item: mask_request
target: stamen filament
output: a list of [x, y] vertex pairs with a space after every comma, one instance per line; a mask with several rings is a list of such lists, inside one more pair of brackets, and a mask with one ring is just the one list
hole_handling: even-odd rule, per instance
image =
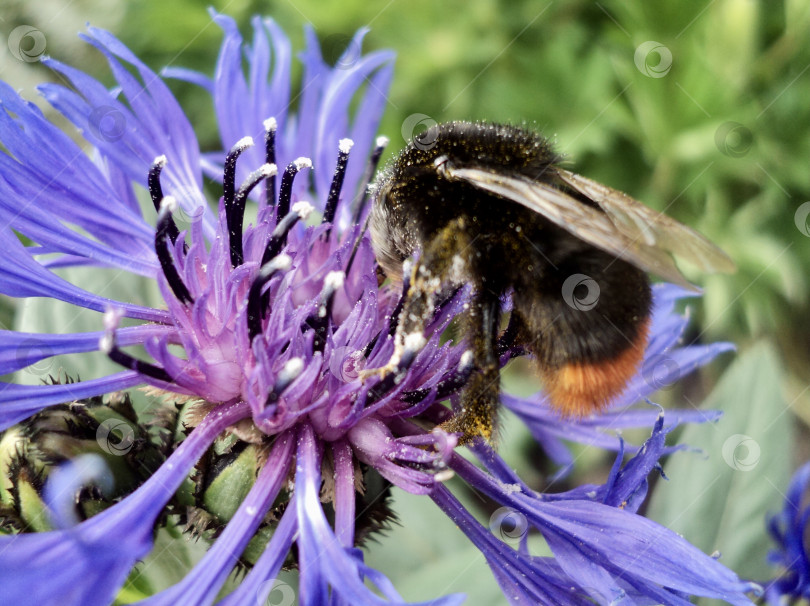
[[297, 173], [304, 168], [312, 168], [312, 163], [309, 158], [299, 157], [287, 166], [282, 176], [276, 213], [277, 220], [287, 215], [289, 211], [291, 202], [293, 181]]
[[231, 262], [234, 269], [244, 263], [244, 256], [242, 238], [245, 207], [248, 195], [261, 181], [278, 172], [275, 165], [266, 164], [251, 173], [235, 195], [230, 205], [226, 204], [226, 219], [229, 231], [229, 242]]
[[334, 220], [347, 166], [350, 151], [354, 143], [351, 139], [341, 139], [339, 142], [339, 152], [335, 171], [324, 211], [322, 223], [332, 223]]
[[180, 275], [168, 246], [168, 236], [170, 228], [173, 224], [171, 214], [177, 208], [177, 201], [171, 196], [167, 196], [161, 201], [155, 236], [155, 250], [161, 265], [162, 270], [169, 286], [179, 301], [183, 303], [192, 304], [194, 300]]

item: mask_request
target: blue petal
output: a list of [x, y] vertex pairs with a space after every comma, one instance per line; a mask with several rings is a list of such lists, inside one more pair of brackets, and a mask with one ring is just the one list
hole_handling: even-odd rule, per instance
[[0, 383], [0, 431], [6, 429], [48, 406], [106, 394], [143, 384], [143, 376], [133, 371], [125, 371], [103, 378], [57, 385], [23, 385]]
[[4, 252], [4, 263], [0, 265], [0, 293], [15, 297], [27, 297], [42, 296], [58, 299], [79, 306], [103, 312], [112, 307], [116, 307], [122, 310], [125, 316], [154, 322], [165, 323], [168, 319], [167, 312], [136, 305], [115, 301], [92, 294], [62, 279], [31, 258], [18, 238], [7, 228], [0, 228], [0, 247]]
[[[49, 357], [66, 354], [96, 351], [103, 332], [60, 334], [29, 333], [0, 330], [0, 376], [29, 366]], [[160, 337], [175, 331], [174, 327], [163, 325], [141, 325], [143, 326], [121, 328], [116, 333], [117, 344], [121, 347], [140, 344], [153, 337]]]

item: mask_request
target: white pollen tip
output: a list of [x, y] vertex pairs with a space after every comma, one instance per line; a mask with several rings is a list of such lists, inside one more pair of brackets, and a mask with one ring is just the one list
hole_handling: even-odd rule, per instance
[[336, 290], [342, 287], [344, 283], [345, 279], [345, 273], [342, 271], [331, 271], [324, 277], [324, 288], [331, 290]]
[[278, 172], [276, 164], [263, 164], [259, 169], [260, 173], [265, 177], [275, 176]]
[[376, 148], [377, 147], [386, 147], [390, 141], [388, 137], [383, 136], [379, 136], [375, 141]]
[[298, 376], [302, 371], [304, 367], [304, 362], [302, 358], [298, 357], [290, 359], [286, 362], [283, 368], [282, 373], [286, 375], [290, 378], [294, 378]]
[[426, 343], [426, 340], [422, 333], [417, 332], [413, 332], [405, 336], [404, 341], [405, 349], [412, 351], [417, 351], [423, 348]]
[[300, 201], [293, 204], [291, 208], [292, 212], [294, 212], [298, 215], [300, 219], [306, 221], [307, 219], [314, 209], [313, 205], [306, 201]]
[[354, 141], [348, 138], [344, 138], [339, 141], [339, 151], [344, 154], [348, 154], [353, 146], [354, 145]]
[[99, 350], [104, 353], [108, 354], [112, 351], [114, 344], [114, 339], [112, 334], [104, 334], [99, 340]]
[[266, 132], [276, 132], [278, 125], [277, 121], [273, 116], [263, 121], [263, 126]]
[[276, 256], [273, 262], [276, 268], [281, 271], [285, 271], [289, 270], [292, 264], [292, 259], [289, 255], [285, 254], [281, 254]]
[[117, 329], [121, 318], [123, 316], [123, 312], [120, 308], [114, 307], [109, 307], [104, 313], [103, 320], [103, 324], [105, 331], [110, 332]]
[[174, 196], [168, 195], [162, 198], [160, 205], [160, 212], [162, 213], [166, 212], [173, 213], [177, 210], [178, 206], [177, 200]]
[[459, 362], [459, 368], [465, 368], [471, 365], [473, 360], [473, 353], [471, 350], [467, 350], [461, 355]]
[[312, 168], [312, 159], [305, 157], [300, 157], [292, 161], [298, 171], [304, 168]]
[[164, 155], [158, 155], [153, 161], [152, 166], [156, 166], [161, 168], [165, 166], [167, 162], [167, 157]]
[[233, 147], [234, 149], [243, 150], [253, 146], [255, 142], [251, 136], [245, 136], [236, 142], [236, 143]]
[[451, 469], [446, 469], [438, 472], [434, 475], [434, 479], [436, 482], [443, 483], [448, 481], [455, 476], [455, 472]]

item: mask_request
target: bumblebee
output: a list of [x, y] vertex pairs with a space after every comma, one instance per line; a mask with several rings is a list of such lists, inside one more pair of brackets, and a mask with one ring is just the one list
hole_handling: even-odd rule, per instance
[[391, 373], [409, 343], [417, 342], [433, 312], [434, 298], [443, 287], [471, 284], [473, 300], [462, 321], [470, 343], [475, 371], [461, 393], [460, 410], [441, 426], [450, 433], [460, 433], [462, 443], [479, 436], [491, 441], [496, 422], [499, 393], [498, 339], [504, 302], [511, 298], [509, 333], [514, 343], [532, 355], [552, 406], [563, 415], [580, 417], [605, 409], [638, 370], [648, 339], [652, 299], [648, 272], [679, 285], [691, 287], [672, 260], [673, 253], [708, 271], [733, 271], [735, 265], [721, 250], [697, 232], [618, 191], [564, 169], [548, 141], [538, 133], [514, 126], [486, 123], [451, 122], [433, 126], [414, 138], [377, 179], [370, 219], [371, 238], [379, 265], [392, 281], [402, 281], [404, 261], [419, 254], [408, 275], [410, 281], [395, 334], [395, 351], [390, 363], [376, 372]]

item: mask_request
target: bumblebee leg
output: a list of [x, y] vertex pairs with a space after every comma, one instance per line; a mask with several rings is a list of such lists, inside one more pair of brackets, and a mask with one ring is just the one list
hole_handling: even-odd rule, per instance
[[410, 277], [410, 286], [406, 294], [394, 337], [395, 349], [390, 359], [384, 366], [364, 371], [363, 376], [385, 376], [396, 370], [407, 351], [418, 351], [424, 345], [424, 333], [428, 322], [432, 319], [435, 307], [434, 297], [440, 291], [443, 284], [449, 281], [461, 281], [457, 276], [463, 275], [464, 251], [469, 249], [471, 242], [465, 230], [465, 217], [459, 217], [449, 223], [433, 237], [425, 247], [420, 258], [413, 266]]
[[465, 444], [480, 436], [491, 443], [497, 423], [497, 417], [500, 389], [499, 365], [496, 351], [500, 314], [500, 299], [491, 292], [479, 290], [465, 319], [466, 328], [471, 340], [474, 364], [478, 371], [472, 374], [461, 395], [461, 408], [454, 417], [439, 426], [449, 433], [462, 433], [459, 444]]

